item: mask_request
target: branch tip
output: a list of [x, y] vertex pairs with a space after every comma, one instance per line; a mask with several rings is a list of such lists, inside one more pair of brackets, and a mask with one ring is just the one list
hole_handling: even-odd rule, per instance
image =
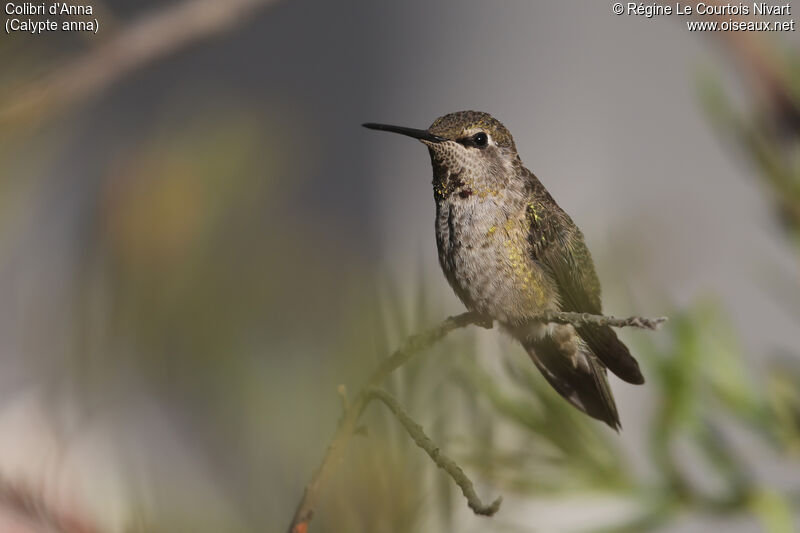
[[387, 406], [400, 422], [418, 447], [424, 450], [437, 466], [446, 472], [461, 489], [470, 509], [476, 514], [486, 516], [492, 516], [498, 511], [502, 502], [502, 497], [498, 497], [489, 505], [484, 504], [479, 498], [472, 482], [459, 465], [439, 448], [433, 442], [425, 433], [422, 427], [402, 408], [397, 400], [385, 390], [375, 387], [369, 387], [368, 394], [372, 397], [378, 399]]

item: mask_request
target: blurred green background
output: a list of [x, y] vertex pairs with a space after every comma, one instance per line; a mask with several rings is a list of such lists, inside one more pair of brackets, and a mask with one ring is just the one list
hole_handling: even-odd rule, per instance
[[382, 406], [372, 405], [322, 498], [309, 532], [499, 531], [796, 531], [800, 505], [800, 75], [797, 34], [689, 33], [682, 18], [614, 16], [606, 2], [326, 2], [307, 0], [92, 1], [100, 33], [7, 34], [0, 41], [0, 388], [0, 531], [283, 531], [342, 414], [337, 385], [352, 391], [404, 338], [463, 310], [439, 271], [435, 249], [428, 155], [417, 143], [365, 131], [358, 124], [372, 120], [424, 128], [440, 114], [471, 108], [491, 112], [512, 130], [523, 160], [583, 229], [603, 283], [606, 312], [616, 315], [671, 316], [661, 332], [621, 331], [643, 365], [648, 384], [635, 388], [612, 378], [624, 430], [619, 436], [570, 408], [547, 387], [521, 349], [494, 330], [460, 330], [396, 373], [386, 385], [443, 450], [462, 464], [486, 502], [502, 493], [504, 505], [495, 518], [474, 517], [450, 479], [437, 469]]

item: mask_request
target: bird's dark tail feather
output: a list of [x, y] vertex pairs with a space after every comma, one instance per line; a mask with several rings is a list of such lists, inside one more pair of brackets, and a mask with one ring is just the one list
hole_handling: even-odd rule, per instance
[[644, 384], [644, 379], [637, 362], [630, 353], [628, 349], [618, 338], [615, 332], [608, 326], [585, 325], [577, 328], [578, 333], [593, 352], [607, 368], [624, 381], [634, 384]]
[[618, 431], [621, 427], [614, 399], [607, 380], [606, 369], [591, 353], [583, 353], [588, 364], [575, 366], [568, 355], [563, 354], [549, 335], [539, 339], [523, 341], [523, 345], [533, 361], [550, 384], [557, 392], [574, 406], [590, 416], [604, 422], [614, 429]]

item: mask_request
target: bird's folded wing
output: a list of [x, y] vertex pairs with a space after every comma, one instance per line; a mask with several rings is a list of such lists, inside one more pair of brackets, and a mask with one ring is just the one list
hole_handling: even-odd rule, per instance
[[[536, 261], [548, 271], [558, 287], [562, 311], [602, 314], [600, 295], [600, 286], [589, 251], [585, 244], [582, 234], [566, 213], [562, 211], [546, 191], [540, 190], [538, 197], [529, 203], [527, 217], [530, 223], [528, 237], [531, 248], [532, 259]], [[576, 328], [579, 334], [602, 363], [619, 377], [629, 383], [642, 384], [644, 380], [637, 362], [609, 326], [586, 325]]]

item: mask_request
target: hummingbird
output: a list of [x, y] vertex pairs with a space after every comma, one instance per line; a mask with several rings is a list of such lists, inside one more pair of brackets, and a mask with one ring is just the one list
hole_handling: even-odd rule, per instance
[[549, 384], [574, 407], [618, 430], [622, 426], [607, 377], [607, 368], [627, 383], [642, 384], [644, 379], [636, 360], [609, 326], [543, 323], [536, 318], [548, 312], [561, 311], [602, 314], [600, 283], [582, 233], [567, 213], [560, 207], [537, 177], [523, 165], [511, 133], [502, 123], [486, 112], [460, 111], [439, 117], [426, 130], [365, 122], [366, 128], [396, 133], [420, 140], [428, 149], [433, 169], [433, 192], [436, 206], [435, 229], [439, 263], [451, 288], [468, 309], [499, 325], [521, 344]]

